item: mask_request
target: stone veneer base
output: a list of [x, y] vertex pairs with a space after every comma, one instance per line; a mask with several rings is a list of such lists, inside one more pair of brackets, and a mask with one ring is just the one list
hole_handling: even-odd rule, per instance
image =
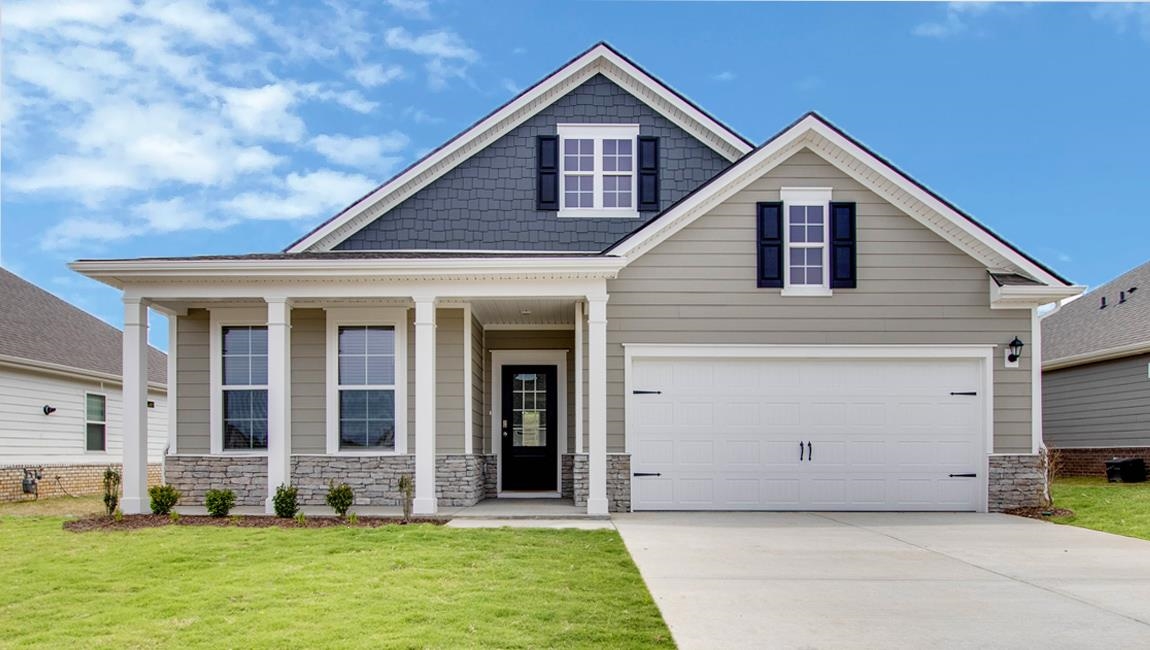
[[[609, 512], [627, 512], [631, 511], [630, 492], [631, 475], [629, 454], [621, 453], [608, 453], [607, 458], [607, 495]], [[574, 506], [586, 506], [589, 489], [588, 476], [588, 468], [589, 458], [587, 454], [575, 454], [573, 458], [572, 477]]]
[[1023, 454], [1021, 455], [993, 455], [989, 457], [989, 480], [988, 511], [997, 512], [1016, 508], [1039, 507], [1045, 505], [1046, 482], [1041, 455]]
[[1103, 448], [1055, 448], [1059, 458], [1059, 476], [1105, 476], [1105, 462], [1114, 458], [1141, 458], [1150, 468], [1150, 447], [1107, 447]]
[[[40, 464], [0, 465], [0, 502], [12, 502], [71, 495], [100, 494], [103, 490], [103, 475], [108, 466], [120, 470], [121, 463], [95, 463], [91, 464]], [[42, 476], [37, 485], [37, 495], [23, 493], [24, 468], [39, 470]], [[148, 486], [162, 483], [163, 464], [156, 463], [148, 466]]]

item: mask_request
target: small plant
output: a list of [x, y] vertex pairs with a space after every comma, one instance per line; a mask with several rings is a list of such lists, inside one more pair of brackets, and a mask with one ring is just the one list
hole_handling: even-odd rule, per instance
[[339, 517], [345, 517], [348, 511], [353, 504], [354, 498], [354, 494], [352, 489], [347, 483], [343, 483], [336, 485], [333, 480], [329, 485], [329, 489], [325, 501], [328, 506], [332, 508]]
[[226, 489], [222, 490], [213, 489], [207, 491], [205, 495], [205, 506], [209, 514], [213, 517], [226, 517], [230, 511], [235, 506], [236, 500], [235, 493], [231, 490]]
[[150, 507], [153, 514], [158, 515], [169, 515], [181, 496], [180, 492], [173, 486], [169, 485], [158, 485], [152, 487], [148, 490], [150, 497]]
[[1052, 491], [1052, 486], [1056, 478], [1062, 473], [1064, 461], [1060, 449], [1043, 447], [1040, 458], [1044, 475], [1044, 507], [1049, 508], [1054, 508], [1054, 503]]
[[281, 484], [277, 489], [273, 501], [273, 505], [274, 511], [277, 517], [286, 518], [291, 518], [296, 515], [299, 510], [298, 501], [298, 488], [285, 484]]
[[304, 512], [300, 511], [295, 514], [294, 519], [297, 525], [302, 526], [306, 526], [306, 517]]
[[240, 516], [232, 514], [228, 517], [229, 525], [234, 526], [238, 526], [240, 521]]
[[353, 512], [348, 515], [347, 520], [348, 525], [353, 527], [358, 524], [358, 517], [356, 513]]
[[121, 475], [119, 471], [113, 467], [108, 467], [105, 471], [103, 477], [103, 502], [108, 516], [112, 516], [117, 510], [119, 503], [119, 499], [121, 479]]
[[112, 515], [115, 522], [118, 523], [122, 522], [124, 517], [122, 511], [117, 508]]
[[410, 523], [413, 506], [414, 482], [411, 476], [406, 474], [400, 476], [398, 486], [402, 496], [403, 516], [405, 522]]
[[180, 520], [180, 516], [178, 512], [172, 511], [169, 515], [170, 522], [174, 524], [178, 524]]

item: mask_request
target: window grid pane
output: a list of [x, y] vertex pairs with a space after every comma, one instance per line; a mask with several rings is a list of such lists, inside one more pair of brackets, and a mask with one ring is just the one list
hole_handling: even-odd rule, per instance
[[789, 245], [788, 262], [789, 284], [799, 286], [822, 286], [824, 282], [824, 264], [823, 259], [825, 243], [825, 222], [824, 207], [820, 205], [808, 206], [800, 206], [788, 207], [788, 241]]
[[224, 449], [230, 450], [245, 449], [267, 449], [267, 389], [226, 389], [223, 393], [224, 438], [223, 443]]
[[91, 394], [86, 395], [86, 420], [90, 422], [97, 422], [102, 423], [106, 421], [106, 399], [103, 395]]
[[222, 345], [223, 384], [231, 386], [267, 386], [267, 326], [222, 327], [221, 339]]
[[338, 381], [341, 386], [393, 386], [395, 381], [395, 332], [393, 326], [341, 326], [338, 331], [339, 348], [338, 353]]
[[593, 208], [593, 185], [594, 179], [592, 175], [564, 174], [564, 206], [570, 208]]
[[395, 446], [394, 390], [366, 389], [341, 389], [339, 394], [340, 410], [340, 449], [370, 449], [392, 451]]
[[86, 451], [106, 451], [106, 425], [102, 423], [88, 423], [86, 426]]

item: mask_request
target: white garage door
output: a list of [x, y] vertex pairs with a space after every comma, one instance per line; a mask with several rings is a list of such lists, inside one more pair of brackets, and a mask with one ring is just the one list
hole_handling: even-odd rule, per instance
[[978, 359], [889, 360], [859, 359], [729, 359], [699, 358], [653, 359], [633, 359], [628, 435], [632, 437], [633, 507], [638, 510], [977, 510], [981, 504], [984, 464], [984, 397]]

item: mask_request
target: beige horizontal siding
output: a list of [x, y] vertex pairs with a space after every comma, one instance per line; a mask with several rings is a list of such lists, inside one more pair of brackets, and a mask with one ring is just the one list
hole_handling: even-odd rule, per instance
[[484, 375], [486, 366], [485, 335], [482, 325], [476, 317], [472, 316], [471, 378], [472, 386], [472, 422], [473, 452], [478, 453], [488, 452], [484, 430], [484, 422], [486, 418], [484, 409], [485, 397]]
[[177, 316], [177, 341], [168, 343], [177, 357], [176, 434], [176, 447], [179, 453], [192, 454], [210, 452], [210, 415], [209, 398], [210, 388], [209, 365], [209, 312], [202, 309], [191, 309], [186, 316]]
[[326, 313], [321, 309], [293, 309], [292, 314], [291, 345], [291, 375], [292, 453], [326, 453]]
[[471, 405], [464, 405], [464, 398], [464, 332], [463, 309], [437, 309], [436, 346], [437, 350], [436, 405], [436, 453], [462, 453], [465, 447], [464, 434], [464, 410]]
[[[704, 344], [990, 344], [1001, 346], [1015, 335], [1029, 339], [1030, 313], [1026, 310], [990, 310], [986, 268], [810, 151], [802, 151], [626, 267], [608, 286], [608, 450], [624, 451], [623, 343]], [[780, 200], [780, 187], [833, 187], [833, 200], [857, 203], [858, 289], [836, 289], [832, 297], [781, 297], [779, 290], [756, 287], [755, 202]], [[1030, 355], [1024, 354], [1020, 369], [1003, 369], [999, 349], [995, 358], [995, 452], [1028, 452], [1031, 446]]]

